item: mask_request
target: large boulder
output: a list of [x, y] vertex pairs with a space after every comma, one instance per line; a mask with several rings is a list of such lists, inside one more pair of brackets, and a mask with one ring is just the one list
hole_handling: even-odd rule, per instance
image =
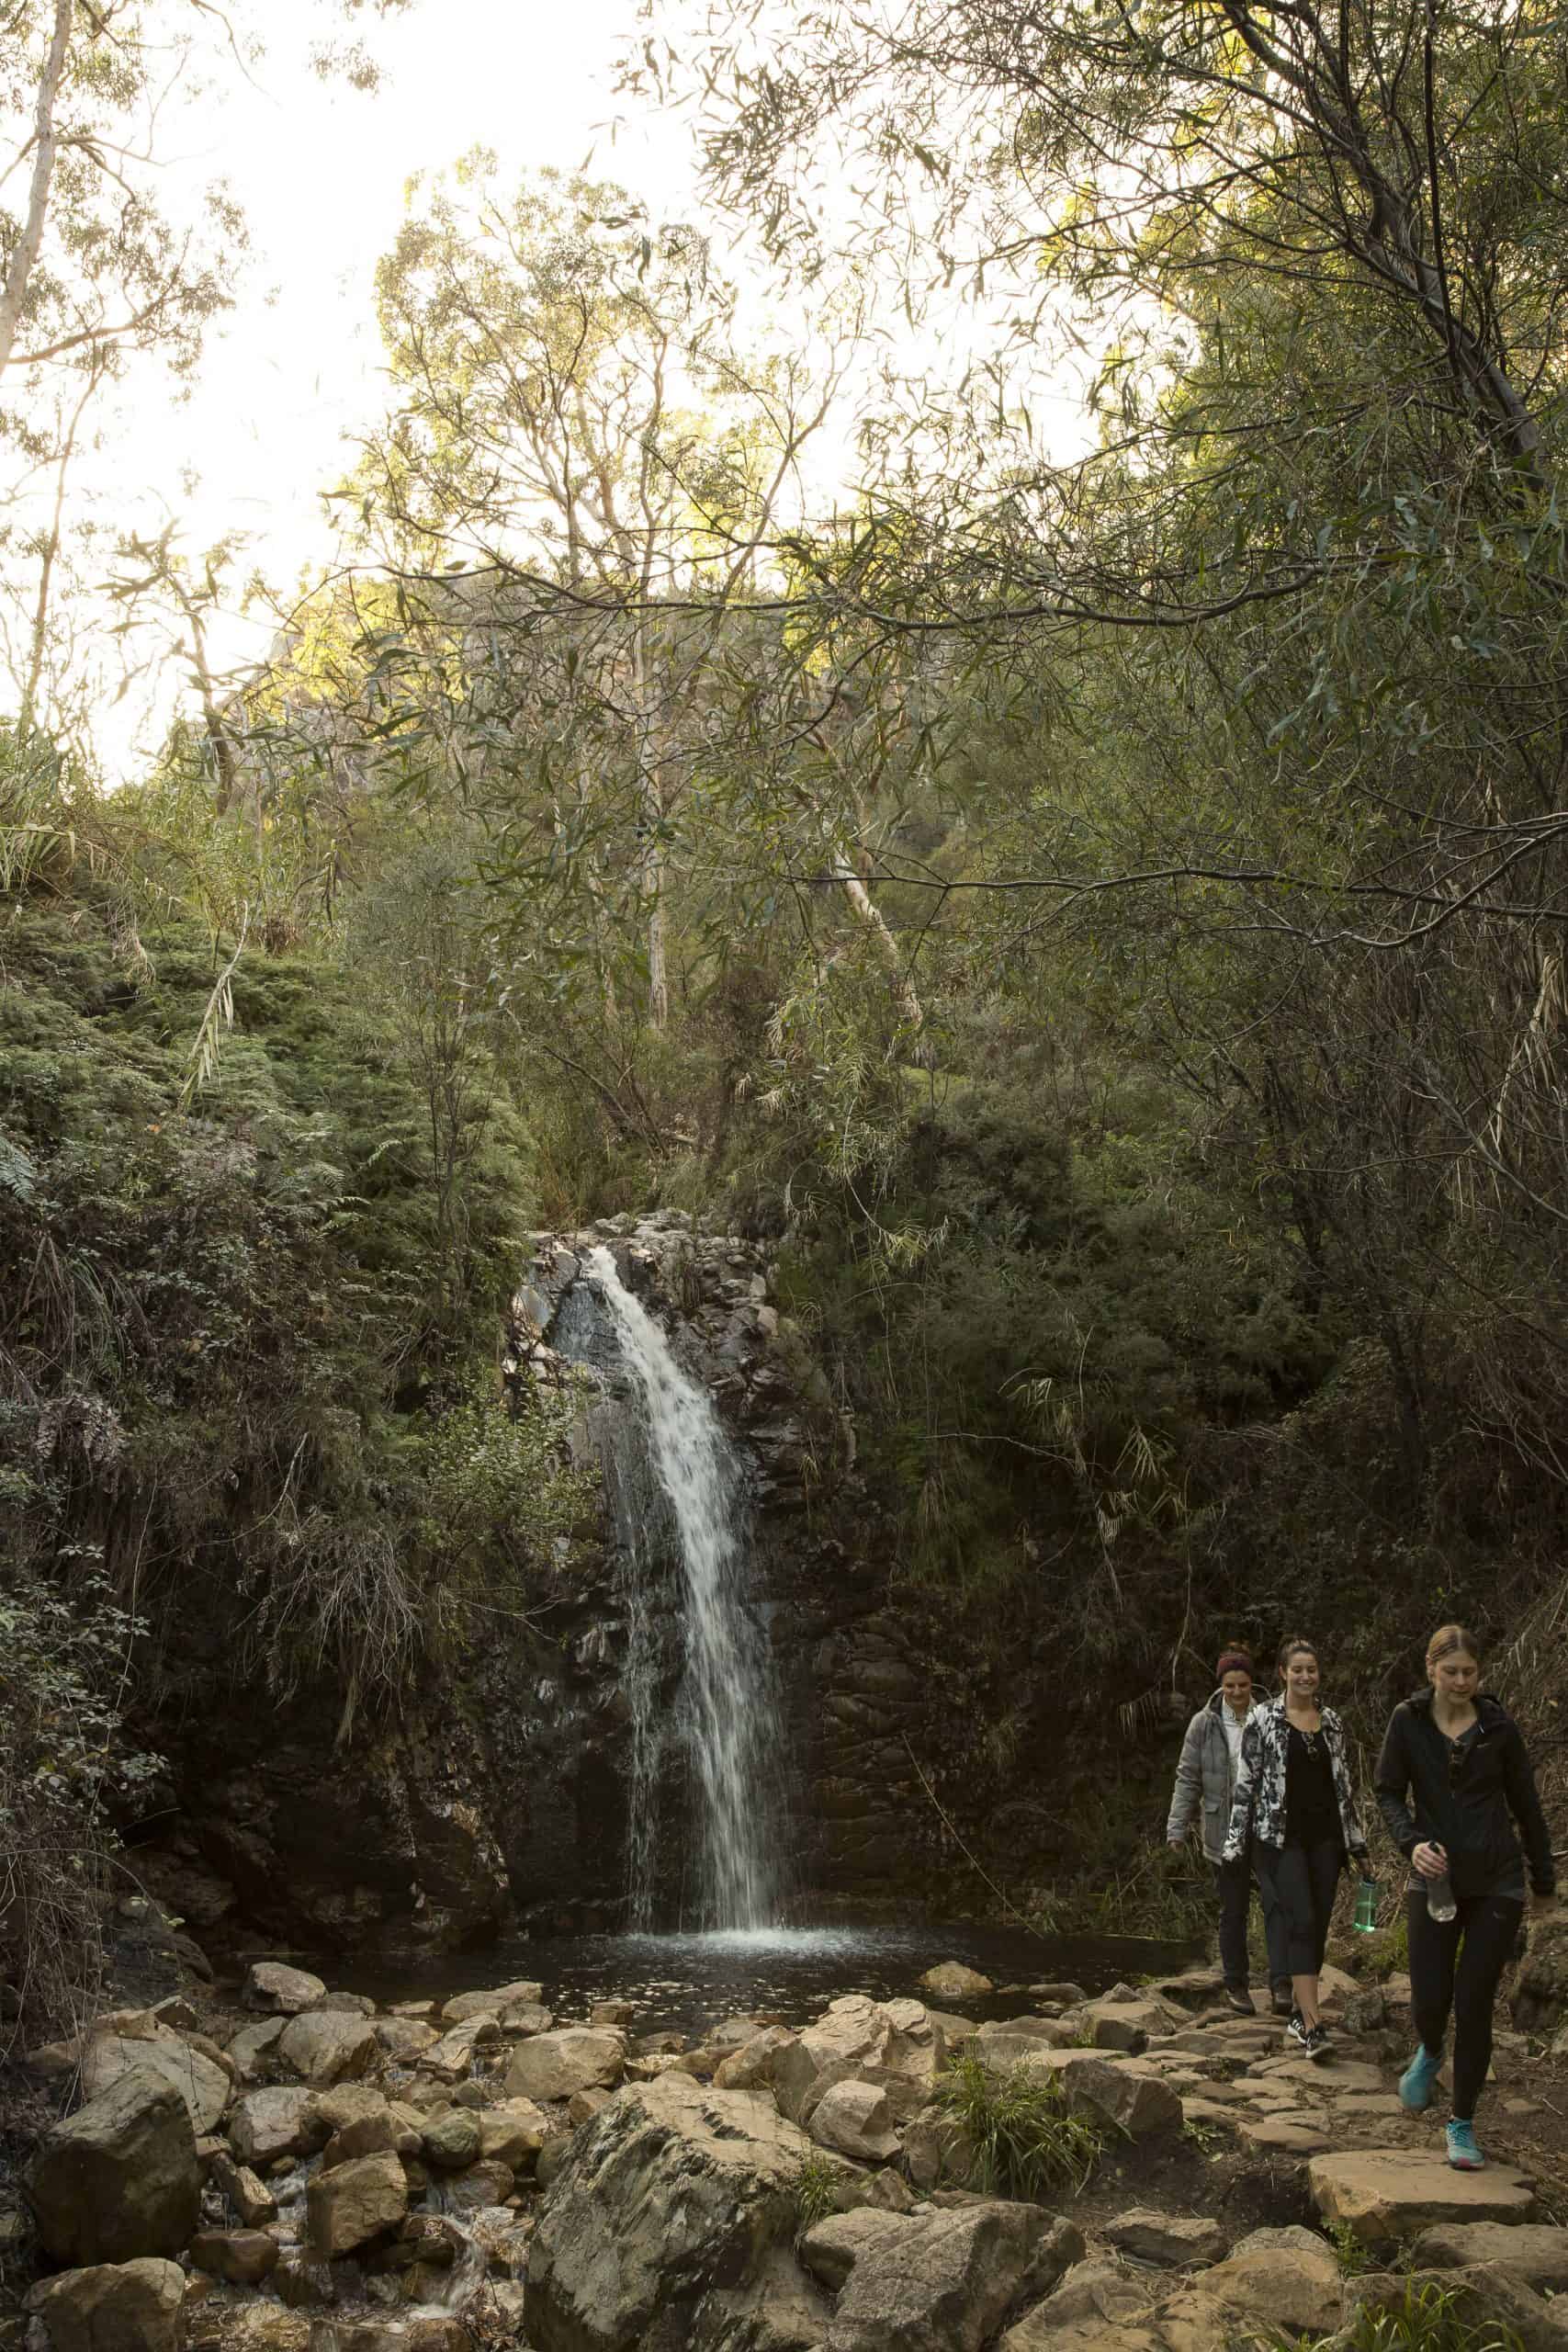
[[832, 2086], [815, 2105], [809, 2126], [811, 2136], [821, 2145], [851, 2157], [875, 2163], [887, 2162], [898, 2154], [900, 2145], [886, 2091], [874, 2085], [854, 2078]]
[[425, 2117], [421, 2132], [422, 2152], [427, 2163], [441, 2170], [459, 2171], [474, 2164], [481, 2153], [481, 2132], [479, 2115], [470, 2109], [448, 2107]]
[[1096, 2047], [1142, 2052], [1151, 2039], [1179, 2030], [1186, 2022], [1184, 2011], [1154, 1996], [1090, 2001], [1077, 2012], [1073, 2021]]
[[1308, 2188], [1325, 2222], [1347, 2226], [1368, 2247], [1389, 2246], [1416, 2237], [1434, 2225], [1453, 2222], [1528, 2221], [1535, 2209], [1531, 2182], [1510, 2167], [1494, 2165], [1478, 2173], [1455, 2172], [1438, 2154], [1406, 2151], [1365, 2151], [1319, 2155], [1308, 2164]]
[[310, 2239], [314, 2252], [329, 2259], [346, 2254], [402, 2222], [408, 2207], [408, 2186], [401, 2161], [394, 2154], [384, 2153], [360, 2158], [318, 2173], [310, 2182], [307, 2195]]
[[547, 2115], [531, 2099], [505, 2099], [478, 2112], [480, 2135], [480, 2153], [484, 2158], [507, 2164], [516, 2170], [530, 2166], [553, 2130]]
[[193, 2267], [233, 2285], [258, 2285], [276, 2266], [280, 2250], [276, 2238], [263, 2228], [249, 2228], [237, 2231], [199, 2231], [192, 2240], [189, 2251]]
[[228, 2133], [234, 2154], [244, 2165], [265, 2166], [280, 2156], [314, 2154], [324, 2145], [333, 2127], [321, 2114], [310, 2091], [301, 2087], [275, 2087], [252, 2092], [238, 2101], [229, 2120]]
[[1028, 2015], [1007, 2020], [982, 2023], [968, 2041], [966, 2049], [995, 2072], [1004, 2072], [1029, 2060], [1043, 2049], [1074, 2047], [1077, 2040], [1077, 2028], [1066, 2019]]
[[283, 2030], [276, 2051], [282, 2062], [311, 2085], [326, 2086], [362, 2076], [377, 2059], [378, 2047], [372, 2025], [359, 2014], [317, 2009], [296, 2015]]
[[1146, 2274], [1141, 2280], [1103, 2263], [1084, 2262], [1068, 2271], [1061, 2285], [1002, 2336], [998, 2352], [1228, 2352], [1241, 2345], [1322, 2337], [1340, 2324], [1346, 2305], [1345, 2283], [1331, 2248], [1307, 2232], [1259, 2233], [1278, 2242], [1239, 2249], [1226, 2260], [1173, 2288]]
[[27, 2297], [28, 2308], [42, 2324], [52, 2352], [180, 2352], [186, 2279], [178, 2264], [164, 2259], [147, 2258], [69, 2270], [41, 2283]]
[[244, 2083], [259, 2082], [265, 2078], [288, 2019], [281, 2014], [267, 2018], [242, 2030], [228, 2044], [228, 2054], [234, 2066], [237, 2079]]
[[479, 2013], [449, 2029], [440, 2039], [419, 2056], [418, 2064], [421, 2074], [451, 2084], [468, 2079], [473, 2073], [476, 2051], [500, 2042], [502, 2036], [499, 2022], [490, 2013]]
[[1114, 2134], [1140, 2141], [1178, 2130], [1183, 2120], [1181, 2098], [1157, 2066], [1144, 2059], [1088, 2050], [1054, 2050], [1043, 2047], [1023, 2061], [1032, 2070], [1055, 2078], [1070, 2109]]
[[[1507, 2269], [1487, 2265], [1426, 2274], [1411, 2271], [1362, 2274], [1348, 2282], [1345, 2300], [1356, 2314], [1391, 2313], [1397, 2324], [1412, 2299], [1438, 2290], [1450, 2314], [1450, 2339], [1493, 2345], [1515, 2344], [1524, 2352], [1568, 2352], [1568, 2324], [1552, 2302]], [[1401, 2329], [1401, 2337], [1409, 2341], [1413, 2331]]]
[[904, 2129], [902, 2136], [904, 2155], [909, 2177], [917, 2190], [931, 2191], [942, 2185], [962, 2188], [970, 2186], [977, 2171], [975, 2144], [957, 2117], [934, 2104], [917, 2114]]
[[305, 2011], [326, 1996], [325, 1982], [309, 1972], [276, 1962], [261, 1962], [253, 1964], [247, 1973], [242, 1996], [244, 2006], [265, 2013], [290, 2016]]
[[590, 2029], [564, 2029], [530, 2037], [513, 2049], [503, 2084], [507, 2097], [540, 2100], [564, 2098], [581, 2089], [614, 2086], [622, 2077], [626, 2063], [625, 2041], [617, 2032]]
[[373, 2029], [378, 2045], [387, 2056], [399, 2063], [411, 2063], [438, 2043], [440, 2037], [434, 2029], [422, 2020], [394, 2017], [376, 2019]]
[[770, 2074], [781, 2109], [793, 2120], [807, 2125], [818, 2102], [835, 2084], [855, 2078], [886, 2089], [896, 2121], [905, 2120], [928, 2099], [931, 2079], [945, 2062], [946, 2044], [938, 2026], [921, 2004], [912, 2001], [879, 2002], [854, 1994], [834, 2001], [814, 2024], [773, 2050]]
[[897, 2238], [897, 2232], [888, 2232], [888, 2221], [906, 2219], [883, 2208], [860, 2207], [829, 2214], [812, 2225], [801, 2237], [798, 2247], [799, 2260], [829, 2292], [838, 2294], [859, 2258]]
[[276, 2199], [250, 2166], [242, 2165], [221, 2149], [209, 2159], [208, 2179], [246, 2227], [262, 2227], [276, 2219], [277, 2208]]
[[1187, 2342], [1229, 2345], [1243, 2334], [1237, 2321], [1274, 2340], [1316, 2339], [1337, 2326], [1344, 2310], [1344, 2279], [1333, 2250], [1321, 2243], [1314, 2249], [1277, 2247], [1235, 2256], [1205, 2271], [1160, 2304], [1157, 2324], [1172, 2346]]
[[753, 2090], [772, 2082], [774, 2060], [780, 2051], [792, 2045], [798, 2037], [792, 2030], [782, 2026], [771, 2026], [750, 2037], [739, 2048], [720, 2060], [712, 2077], [719, 2087]]
[[1125, 2267], [1100, 2256], [1077, 2261], [1066, 2272], [1057, 2285], [1021, 2323], [1021, 2329], [1010, 2332], [1007, 2341], [1043, 2342], [1065, 2327], [1106, 2323], [1118, 2324], [1148, 2308], [1154, 2286], [1146, 2276], [1131, 2276]]
[[167, 2085], [130, 2073], [44, 2134], [23, 2179], [43, 2250], [55, 2262], [83, 2266], [125, 2263], [148, 2256], [173, 2256], [183, 2248], [198, 2221], [202, 2176], [188, 2109], [180, 2095]]
[[738, 2289], [716, 2287], [703, 2300], [701, 2352], [820, 2352], [830, 2322], [829, 2305], [814, 2282], [803, 2273], [787, 2247], [774, 2246], [765, 2251], [755, 2277]]
[[445, 2210], [452, 2214], [473, 2215], [483, 2210], [499, 2208], [514, 2189], [513, 2167], [501, 2161], [482, 2161], [443, 2177], [442, 2195]]
[[1496, 2265], [1540, 2293], [1556, 2296], [1568, 2292], [1568, 2230], [1542, 2224], [1476, 2222], [1438, 2224], [1422, 2232], [1412, 2244], [1410, 2258], [1416, 2268], [1444, 2269]]
[[1219, 2222], [1208, 2217], [1169, 2215], [1154, 2209], [1132, 2209], [1106, 2222], [1103, 2233], [1111, 2245], [1135, 2260], [1156, 2267], [1182, 2267], [1218, 2263], [1228, 2250], [1228, 2235]]
[[786, 2246], [795, 2232], [795, 2186], [813, 2152], [811, 2142], [765, 2098], [703, 2086], [682, 2072], [625, 2087], [576, 2135], [541, 2204], [530, 2255], [526, 2306], [527, 2339], [541, 2352], [669, 2352], [698, 2340], [699, 2310], [709, 2292], [733, 2294], [756, 2286], [770, 2249]]
[[538, 1982], [517, 1980], [490, 1991], [475, 1991], [457, 1995], [445, 2003], [440, 2012], [443, 2023], [448, 2026], [460, 2024], [477, 2016], [488, 2014], [500, 2019], [507, 2010], [515, 2007], [538, 2005], [542, 2002], [543, 1987]]
[[825, 2341], [825, 2352], [979, 2352], [1019, 2301], [1041, 2296], [1083, 2250], [1083, 2239], [1074, 2226], [1032, 2205], [981, 2199], [957, 2208], [907, 2215], [864, 2213], [841, 2219], [878, 2224], [855, 2249]]
[[130, 2073], [175, 2089], [186, 2104], [196, 2134], [204, 2136], [212, 2133], [228, 2102], [231, 2082], [224, 2069], [174, 2032], [160, 2030], [151, 2038], [128, 2039], [109, 2032], [90, 2036], [83, 2055], [82, 2075], [84, 2089], [89, 2099]]

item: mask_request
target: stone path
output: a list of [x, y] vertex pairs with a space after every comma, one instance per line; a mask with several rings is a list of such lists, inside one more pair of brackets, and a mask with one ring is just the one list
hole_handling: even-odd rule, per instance
[[[700, 2343], [714, 2352], [1218, 2352], [1272, 2337], [1330, 2337], [1365, 2303], [1438, 2279], [1468, 2318], [1506, 2319], [1528, 2352], [1568, 2352], [1568, 2242], [1526, 2173], [1499, 2161], [1476, 2176], [1451, 2172], [1443, 2156], [1442, 2105], [1413, 2118], [1394, 2092], [1410, 2044], [1401, 1987], [1362, 1989], [1335, 1971], [1325, 1978], [1334, 2051], [1317, 2064], [1291, 2050], [1273, 2017], [1235, 2018], [1204, 1972], [1089, 1998], [1073, 1985], [1018, 1986], [1019, 2014], [986, 2024], [920, 2001], [844, 1995], [799, 2029], [755, 2016], [717, 2020], [694, 2046], [664, 2031], [638, 2038], [630, 2003], [607, 1999], [579, 2021], [557, 2022], [535, 1983], [517, 1982], [387, 2010], [279, 1962], [257, 1962], [219, 2041], [183, 1999], [102, 2018], [75, 2044], [32, 2052], [38, 2072], [79, 2068], [92, 2095], [39, 2143], [25, 2182], [43, 2269], [27, 2301], [42, 2352], [646, 2352]], [[1105, 2129], [1111, 2151], [1084, 2194], [1019, 2202], [988, 2187], [942, 2086], [953, 2056], [967, 2049], [1000, 2075], [1018, 2067], [1051, 2082], [1071, 2112]], [[961, 2002], [989, 1988], [942, 1980], [931, 1992]], [[1506, 2075], [1529, 2044], [1499, 2035]], [[1487, 2108], [1506, 2143], [1507, 2098]]]
[[[1529, 2352], [1568, 2352], [1568, 2324], [1552, 2300], [1568, 2290], [1568, 2231], [1543, 2222], [1532, 2177], [1502, 2161], [1469, 2175], [1448, 2166], [1443, 2141], [1444, 2098], [1421, 2116], [1407, 2113], [1396, 2096], [1408, 2028], [1405, 1986], [1368, 1994], [1333, 1969], [1325, 1973], [1325, 2012], [1333, 2032], [1332, 2054], [1317, 2062], [1292, 2053], [1273, 2016], [1241, 2018], [1222, 2007], [1200, 2007], [1213, 1982], [1195, 1971], [1137, 1996], [1122, 1988], [1087, 2011], [1111, 2040], [1140, 2012], [1147, 2033], [1132, 2062], [1179, 2092], [1184, 2126], [1215, 2161], [1247, 2153], [1296, 2171], [1322, 2230], [1362, 2249], [1358, 2262], [1342, 2262], [1320, 2231], [1293, 2227], [1258, 2230], [1200, 2267], [1180, 2249], [1204, 2224], [1155, 2212], [1122, 2216], [1100, 2227], [1108, 2245], [1068, 2270], [1056, 2289], [1000, 2338], [1001, 2352], [1220, 2352], [1249, 2326], [1320, 2338], [1349, 2324], [1361, 2305], [1393, 2301], [1433, 2278], [1452, 2297], [1461, 2321], [1504, 2320]], [[1523, 2036], [1499, 2032], [1504, 2055], [1527, 2049]], [[1162, 2267], [1190, 2272], [1180, 2283], [1148, 2275]]]
[[[1243, 2018], [1212, 2006], [1164, 2031], [1150, 2031], [1142, 2050], [1144, 2063], [1162, 2075], [1181, 2098], [1184, 2123], [1269, 2155], [1296, 2154], [1304, 2160], [1333, 2153], [1385, 2152], [1408, 2170], [1417, 2161], [1435, 2161], [1463, 2199], [1464, 2178], [1447, 2167], [1442, 2130], [1449, 2109], [1442, 2089], [1426, 2114], [1410, 2114], [1399, 2101], [1396, 2083], [1410, 2049], [1406, 1980], [1395, 1979], [1390, 1988], [1363, 1989], [1341, 1971], [1329, 1967], [1323, 1979], [1325, 2017], [1331, 2032], [1331, 2052], [1318, 2061], [1292, 2052], [1285, 2043], [1281, 2022], [1269, 2014]], [[1144, 2007], [1182, 2008], [1213, 1989], [1213, 1978], [1196, 1971], [1156, 1985]], [[1499, 2029], [1498, 2050], [1525, 2049], [1524, 2037]], [[1478, 2179], [1496, 2181], [1501, 2171], [1494, 2165]], [[1502, 2102], [1488, 2101], [1494, 2121]], [[1114, 1994], [1094, 2007], [1117, 2005]]]

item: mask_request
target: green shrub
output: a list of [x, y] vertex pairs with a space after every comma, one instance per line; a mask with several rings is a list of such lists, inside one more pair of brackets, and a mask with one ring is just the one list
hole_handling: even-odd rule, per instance
[[976, 2177], [982, 2189], [1031, 2201], [1054, 2189], [1082, 2190], [1104, 2152], [1108, 2136], [1104, 2128], [1069, 2111], [1058, 2081], [1021, 2064], [1001, 2073], [987, 2067], [976, 2054], [961, 2053], [935, 2086], [934, 2098], [962, 2127], [973, 2148]]
[[87, 1547], [78, 1547], [71, 1600], [40, 1577], [12, 1563], [0, 1585], [0, 1973], [34, 2035], [72, 2030], [98, 2003], [103, 1979], [102, 1908], [117, 1862], [107, 1808], [146, 1788], [158, 1773], [158, 1759], [123, 1738], [122, 1715], [129, 1651], [141, 1626], [117, 1605]]
[[827, 2157], [814, 2154], [804, 2160], [795, 2177], [793, 2193], [796, 2221], [796, 2242], [833, 2210], [835, 2195], [841, 2177], [841, 2169]]
[[1524, 2352], [1518, 2334], [1504, 2322], [1487, 2319], [1471, 2320], [1461, 2317], [1454, 2292], [1433, 2282], [1409, 2281], [1397, 2303], [1369, 2303], [1360, 2310], [1348, 2327], [1333, 2335], [1318, 2338], [1314, 2352], [1333, 2345], [1336, 2352]]
[[1348, 2223], [1338, 2220], [1328, 2224], [1326, 2233], [1333, 2247], [1342, 2276], [1352, 2277], [1362, 2275], [1375, 2267], [1377, 2257]]

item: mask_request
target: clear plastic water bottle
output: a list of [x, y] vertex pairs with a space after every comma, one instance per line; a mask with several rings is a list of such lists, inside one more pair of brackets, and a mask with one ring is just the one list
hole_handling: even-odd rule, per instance
[[1377, 1928], [1380, 1889], [1376, 1882], [1363, 1875], [1359, 1885], [1353, 1917], [1353, 1927], [1361, 1933], [1374, 1933]]
[[1457, 1916], [1457, 1905], [1449, 1873], [1445, 1871], [1440, 1878], [1427, 1878], [1425, 1883], [1428, 1913], [1434, 1922], [1441, 1924], [1451, 1922]]

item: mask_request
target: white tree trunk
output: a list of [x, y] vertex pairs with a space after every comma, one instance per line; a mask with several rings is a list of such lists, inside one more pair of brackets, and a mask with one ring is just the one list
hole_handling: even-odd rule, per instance
[[34, 160], [27, 215], [20, 236], [10, 256], [0, 293], [0, 374], [12, 356], [27, 290], [40, 249], [56, 152], [54, 111], [70, 43], [75, 0], [56, 0], [53, 31], [38, 93], [33, 132]]
[[923, 1011], [895, 937], [861, 879], [846, 857], [840, 854], [833, 860], [833, 872], [841, 884], [852, 910], [868, 934], [878, 956], [889, 974], [904, 1021], [917, 1031], [923, 1025]]

